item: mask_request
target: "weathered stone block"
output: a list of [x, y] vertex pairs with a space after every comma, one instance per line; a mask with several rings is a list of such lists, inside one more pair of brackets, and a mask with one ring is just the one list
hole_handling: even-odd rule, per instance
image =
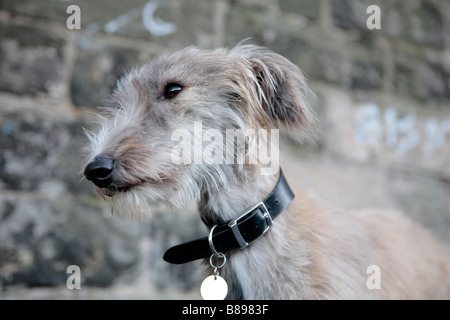
[[422, 63], [418, 69], [418, 89], [415, 93], [417, 97], [428, 101], [442, 101], [440, 102], [450, 101], [450, 74], [449, 70], [445, 70], [441, 65], [430, 63]]
[[264, 34], [270, 31], [271, 26], [269, 21], [270, 17], [260, 8], [250, 8], [238, 3], [235, 3], [230, 6], [226, 24], [226, 34], [227, 38], [226, 41], [230, 46], [234, 46], [240, 41], [245, 39], [252, 38], [252, 42], [265, 44], [267, 42], [265, 39]]
[[75, 106], [80, 106], [95, 107], [101, 105], [104, 101], [112, 92], [119, 78], [138, 64], [138, 53], [132, 50], [116, 48], [106, 45], [94, 43], [92, 39], [83, 38], [79, 44], [80, 51], [77, 59], [75, 63], [75, 68], [71, 79], [70, 92], [72, 101]]
[[0, 23], [1, 36], [0, 41], [0, 73], [3, 75], [0, 78], [0, 91], [9, 91], [18, 94], [35, 94], [39, 92], [49, 92], [53, 83], [61, 81], [63, 73], [64, 62], [63, 49], [65, 41], [50, 30], [35, 27], [8, 25], [4, 23]]
[[320, 1], [298, 0], [278, 0], [279, 7], [283, 12], [292, 13], [297, 13], [303, 16], [305, 16], [309, 19], [316, 19], [319, 17], [320, 5]]
[[332, 0], [332, 16], [334, 24], [339, 27], [348, 30], [367, 30], [366, 22], [368, 15], [366, 14], [366, 10], [368, 6], [367, 1], [343, 0]]
[[378, 62], [373, 63], [368, 63], [357, 61], [353, 61], [351, 65], [351, 79], [350, 88], [358, 90], [381, 89], [382, 85], [383, 70], [381, 64]]
[[62, 114], [51, 116], [47, 113], [17, 111], [17, 113], [8, 113], [0, 115], [0, 189], [31, 191], [36, 191], [40, 189], [48, 190], [52, 192], [69, 191], [77, 193], [90, 192], [91, 188], [87, 183], [80, 183], [81, 178], [82, 148], [87, 139], [85, 138], [82, 129], [84, 122]]
[[[439, 4], [423, 0], [397, 1], [391, 1], [349, 0], [333, 0], [332, 5], [333, 24], [345, 30], [365, 32], [375, 32], [393, 37], [399, 40], [408, 40], [423, 45], [439, 48], [443, 48], [444, 39], [442, 9]], [[367, 8], [371, 5], [375, 5], [379, 6], [381, 15], [381, 29], [373, 31], [368, 29], [366, 24], [370, 14], [367, 13]]]
[[68, 265], [78, 265], [82, 270], [81, 279], [83, 285], [110, 285], [119, 274], [136, 263], [138, 256], [138, 250], [136, 246], [138, 239], [138, 225], [114, 220], [106, 217], [103, 207], [89, 201], [89, 197], [81, 198], [66, 196], [56, 199], [50, 199], [43, 197], [9, 196], [0, 198], [0, 218], [2, 222], [0, 228], [1, 247], [0, 252], [0, 280], [3, 285], [22, 284], [33, 286], [65, 285], [68, 276], [66, 272]]
[[414, 104], [411, 99], [408, 104], [392, 96], [382, 96], [362, 94], [352, 96], [337, 90], [330, 90], [324, 94], [326, 120], [325, 124], [327, 149], [345, 157], [362, 162], [372, 162], [378, 165], [397, 165], [425, 169], [446, 176], [450, 176], [450, 166], [448, 160], [450, 156], [449, 140], [450, 132], [450, 114], [438, 106], [429, 104], [426, 109], [420, 103]]
[[0, 4], [0, 9], [7, 11], [14, 15], [21, 15], [28, 16], [34, 19], [48, 19], [60, 22], [64, 24], [68, 16], [66, 12], [67, 7], [71, 4], [75, 4], [75, 3], [63, 1], [44, 1], [22, 0], [3, 0]]
[[428, 61], [424, 57], [426, 54], [422, 51], [411, 54], [407, 51], [403, 51], [398, 48], [393, 51], [394, 63], [393, 84], [393, 89], [395, 89], [395, 93], [415, 98], [416, 99], [429, 102], [432, 101], [444, 103], [450, 99], [450, 72], [441, 65]]
[[389, 14], [395, 12], [401, 15], [400, 17], [403, 27], [401, 35], [412, 41], [421, 45], [429, 46], [439, 48], [443, 48], [444, 43], [443, 36], [444, 38], [442, 12], [438, 4], [430, 1], [422, 0], [420, 1], [399, 1], [395, 7], [387, 13], [388, 18], [389, 20]]
[[149, 281], [142, 285], [161, 289], [169, 287], [185, 290], [197, 285], [201, 282], [200, 275], [197, 271], [199, 262], [178, 266], [170, 265], [162, 259], [164, 252], [170, 246], [207, 234], [198, 216], [176, 213], [165, 210], [155, 211], [151, 223], [125, 220], [110, 214], [109, 208], [100, 200], [91, 196], [75, 196], [64, 194], [57, 197], [18, 195], [0, 196], [0, 285], [50, 286], [59, 285], [65, 286], [68, 276], [66, 272], [68, 266], [75, 265], [80, 268], [82, 285], [106, 286], [118, 282], [139, 284], [139, 281]]

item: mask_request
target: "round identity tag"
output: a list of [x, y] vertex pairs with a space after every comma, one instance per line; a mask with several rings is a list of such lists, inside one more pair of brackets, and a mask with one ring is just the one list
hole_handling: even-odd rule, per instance
[[228, 286], [225, 280], [221, 277], [217, 275], [211, 275], [204, 279], [201, 285], [200, 291], [201, 295], [204, 300], [224, 300], [228, 292]]

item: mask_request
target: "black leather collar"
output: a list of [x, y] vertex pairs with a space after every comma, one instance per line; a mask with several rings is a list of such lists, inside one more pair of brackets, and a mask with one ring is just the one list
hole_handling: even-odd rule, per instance
[[[212, 242], [216, 251], [225, 254], [230, 251], [240, 248], [243, 249], [263, 235], [268, 232], [272, 225], [272, 221], [283, 211], [287, 208], [294, 198], [294, 196], [280, 168], [280, 176], [276, 186], [270, 195], [263, 201], [259, 203], [239, 217], [224, 224], [216, 226], [212, 235]], [[167, 262], [175, 264], [180, 264], [203, 258], [209, 258], [213, 253], [209, 245], [208, 236], [175, 246], [167, 250], [163, 258]]]

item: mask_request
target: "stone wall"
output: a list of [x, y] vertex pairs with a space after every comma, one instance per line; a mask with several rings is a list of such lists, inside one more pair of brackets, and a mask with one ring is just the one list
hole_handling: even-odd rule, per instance
[[[109, 213], [109, 209], [82, 177], [82, 148], [86, 141], [82, 128], [92, 128], [95, 110], [110, 93], [119, 77], [136, 65], [164, 51], [196, 45], [208, 48], [234, 45], [244, 39], [281, 53], [300, 66], [308, 76], [310, 85], [317, 97], [310, 101], [315, 106], [323, 127], [323, 141], [314, 145], [300, 145], [287, 139], [282, 147], [281, 162], [295, 188], [314, 191], [328, 203], [348, 209], [368, 207], [395, 208], [403, 210], [414, 219], [433, 230], [437, 237], [450, 244], [450, 5], [448, 1], [426, 0], [361, 0], [259, 0], [86, 1], [1, 0], [0, 8], [0, 297], [97, 298], [123, 297], [156, 298], [198, 297], [198, 262], [177, 266], [167, 265], [161, 258], [166, 247], [207, 234], [193, 208], [182, 215], [163, 208], [156, 209], [151, 222], [127, 221]], [[82, 277], [82, 290], [66, 289], [68, 265], [79, 265]], [[367, 7], [374, 4], [381, 9], [381, 29], [369, 29]], [[81, 9], [81, 29], [69, 29], [67, 23], [72, 13], [65, 12], [72, 3]], [[49, 286], [56, 290], [41, 291]]]

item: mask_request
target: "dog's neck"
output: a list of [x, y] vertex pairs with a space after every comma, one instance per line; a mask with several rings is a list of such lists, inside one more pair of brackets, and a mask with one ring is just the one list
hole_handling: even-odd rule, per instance
[[[268, 234], [256, 241], [247, 248], [230, 252], [225, 266], [220, 270], [220, 274], [225, 278], [229, 286], [228, 299], [246, 299], [269, 298], [278, 294], [270, 288], [263, 289], [255, 285], [264, 278], [264, 283], [277, 283], [277, 278], [269, 279], [272, 275], [271, 268], [275, 268], [278, 272], [282, 272], [283, 266], [273, 266], [269, 261], [283, 261], [282, 257], [277, 258], [277, 250], [286, 239], [284, 237], [288, 223], [286, 223], [286, 212], [276, 219], [276, 230], [270, 230]], [[266, 198], [272, 192], [278, 181], [278, 175], [268, 176], [254, 175], [251, 179], [247, 178], [213, 194], [205, 194], [199, 207], [201, 217], [209, 229], [217, 224], [222, 224], [241, 215], [247, 210]]]

